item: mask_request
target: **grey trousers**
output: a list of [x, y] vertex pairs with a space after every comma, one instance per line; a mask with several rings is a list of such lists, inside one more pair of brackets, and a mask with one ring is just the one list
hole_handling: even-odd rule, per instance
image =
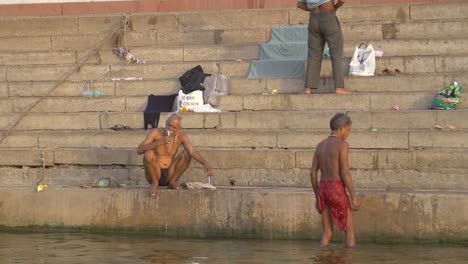
[[329, 48], [332, 65], [333, 76], [335, 88], [344, 88], [343, 57], [343, 35], [335, 10], [328, 10], [317, 13], [310, 12], [308, 30], [308, 57], [306, 73], [305, 86], [311, 88], [315, 89], [319, 88], [320, 76], [322, 59], [325, 43], [327, 43]]

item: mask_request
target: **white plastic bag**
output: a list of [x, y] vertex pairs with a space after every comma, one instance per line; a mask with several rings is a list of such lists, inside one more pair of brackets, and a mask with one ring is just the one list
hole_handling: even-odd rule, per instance
[[352, 76], [374, 76], [376, 66], [375, 57], [375, 52], [373, 47], [370, 43], [366, 48], [364, 43], [363, 43], [357, 47], [354, 53], [350, 63], [350, 70], [349, 74]]
[[224, 96], [229, 94], [230, 90], [230, 82], [229, 78], [224, 75], [220, 74], [213, 74], [205, 78], [204, 85], [205, 89], [204, 94], [204, 99], [205, 103], [208, 103], [214, 106], [219, 106], [220, 97]]
[[203, 91], [199, 90], [194, 91], [188, 94], [183, 93], [182, 89], [181, 91], [180, 89], [178, 96], [177, 103], [178, 101], [178, 111], [183, 111], [183, 108], [185, 108], [184, 112], [185, 111], [193, 111], [194, 108], [199, 107], [204, 105], [203, 100]]

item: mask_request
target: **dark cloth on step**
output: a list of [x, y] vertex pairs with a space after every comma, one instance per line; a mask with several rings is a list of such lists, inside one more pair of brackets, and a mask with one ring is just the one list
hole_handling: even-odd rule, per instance
[[159, 120], [161, 112], [171, 112], [176, 95], [177, 94], [165, 96], [158, 95], [158, 96], [152, 94], [148, 96], [148, 103], [146, 108], [144, 112], [144, 127], [147, 131], [149, 124], [154, 128], [158, 127]]

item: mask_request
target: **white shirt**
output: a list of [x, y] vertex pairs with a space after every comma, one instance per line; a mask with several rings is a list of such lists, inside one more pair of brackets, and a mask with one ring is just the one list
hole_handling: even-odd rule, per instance
[[316, 8], [317, 7], [323, 4], [332, 1], [330, 0], [296, 0], [299, 2], [306, 3], [307, 7], [310, 9]]

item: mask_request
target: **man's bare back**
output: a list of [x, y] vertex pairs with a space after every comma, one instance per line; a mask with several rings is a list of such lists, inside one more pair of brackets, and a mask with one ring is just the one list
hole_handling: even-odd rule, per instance
[[340, 173], [339, 159], [340, 155], [340, 150], [343, 144], [343, 141], [339, 139], [334, 136], [330, 136], [324, 140], [317, 146], [316, 153], [318, 159], [319, 167], [321, 174], [320, 180], [341, 180]]

